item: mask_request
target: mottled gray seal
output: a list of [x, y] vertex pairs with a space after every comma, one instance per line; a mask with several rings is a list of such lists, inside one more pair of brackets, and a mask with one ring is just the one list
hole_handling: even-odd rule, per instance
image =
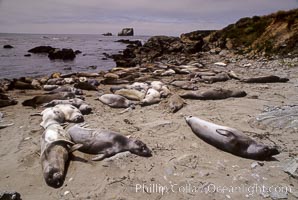
[[53, 100], [50, 102], [43, 105], [45, 107], [53, 107], [59, 104], [69, 104], [74, 106], [80, 110], [82, 114], [87, 115], [85, 114], [90, 114], [92, 110], [92, 109], [86, 102], [81, 99], [77, 98], [73, 98], [75, 99], [63, 100]]
[[145, 97], [145, 93], [139, 91], [134, 89], [121, 89], [116, 91], [115, 90], [115, 94], [123, 96], [128, 99], [131, 100], [135, 101], [139, 101], [143, 99]]
[[41, 162], [43, 174], [45, 180], [48, 185], [55, 188], [61, 187], [64, 181], [66, 171], [65, 168], [69, 158], [69, 153], [73, 152], [83, 145], [75, 144], [71, 141], [69, 136], [63, 128], [57, 123], [53, 123], [48, 125], [42, 135], [41, 140]]
[[198, 91], [192, 92], [194, 91], [183, 93], [185, 94], [179, 95], [183, 98], [188, 99], [207, 100], [217, 100], [224, 99], [232, 97], [243, 97], [247, 95], [245, 91], [239, 90], [230, 90], [219, 88], [215, 88], [217, 89], [211, 89], [204, 91]]
[[201, 119], [196, 117], [189, 116], [184, 118], [187, 123], [191, 128], [194, 133], [201, 139], [209, 144], [214, 146], [217, 148], [235, 155], [246, 158], [258, 160], [264, 160], [268, 159], [272, 156], [279, 154], [279, 152], [276, 147], [270, 147], [266, 145], [258, 143], [254, 140], [246, 135], [242, 132], [233, 128], [228, 127], [215, 124]]
[[115, 155], [118, 153], [128, 151], [139, 156], [148, 157], [152, 156], [151, 151], [142, 141], [124, 136], [119, 133], [108, 130], [98, 129], [86, 129], [77, 124], [67, 129], [67, 132], [70, 136], [73, 142], [84, 145], [78, 150], [85, 153], [98, 155], [91, 160], [97, 161], [105, 159]]
[[43, 95], [39, 95], [34, 97], [34, 98], [26, 100], [21, 104], [24, 106], [29, 106], [36, 107], [42, 104], [47, 103], [51, 101], [56, 99], [59, 100], [63, 100], [68, 99], [75, 98], [75, 94], [67, 92], [61, 92], [59, 93]]
[[171, 96], [168, 101], [168, 105], [170, 112], [175, 113], [181, 109], [184, 105], [185, 103], [184, 101], [179, 95], [175, 94]]
[[104, 94], [98, 98], [101, 102], [113, 108], [127, 108], [131, 106], [133, 106], [133, 102], [132, 102], [124, 97], [120, 95], [114, 94]]
[[59, 87], [52, 90], [48, 92], [48, 94], [52, 94], [56, 93], [65, 92], [74, 93], [76, 95], [83, 95], [83, 91], [80, 89], [68, 86], [59, 86]]

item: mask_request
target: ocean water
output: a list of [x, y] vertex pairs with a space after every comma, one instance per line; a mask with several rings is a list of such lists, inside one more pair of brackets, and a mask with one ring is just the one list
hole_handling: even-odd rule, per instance
[[[112, 59], [104, 60], [105, 56], [102, 53], [115, 54], [123, 50], [126, 46], [126, 44], [114, 42], [120, 39], [139, 40], [144, 42], [150, 37], [146, 36], [120, 37], [116, 36], [89, 35], [49, 34], [6, 34], [0, 33], [0, 78], [18, 78], [23, 76], [28, 77], [35, 77], [45, 75], [49, 75], [54, 72], [68, 73], [81, 71], [88, 72], [97, 72], [110, 69], [116, 66], [114, 61]], [[23, 55], [28, 54], [28, 50], [37, 46], [41, 46], [42, 45], [48, 45], [57, 48], [71, 48], [74, 50], [78, 50], [82, 51], [82, 54], [78, 54], [73, 61], [51, 60], [45, 54], [31, 54], [31, 57], [26, 57]], [[7, 44], [11, 45], [15, 48], [9, 49], [4, 49], [3, 46]], [[90, 68], [89, 66], [98, 66], [94, 69]]]

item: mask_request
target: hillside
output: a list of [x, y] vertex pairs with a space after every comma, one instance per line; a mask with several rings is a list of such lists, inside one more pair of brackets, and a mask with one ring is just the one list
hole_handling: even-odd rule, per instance
[[286, 55], [297, 55], [298, 51], [298, 9], [287, 11], [281, 11], [265, 16], [255, 16], [251, 18], [243, 18], [221, 30], [214, 32], [206, 38], [207, 43], [204, 44], [211, 48], [218, 47], [222, 48], [238, 50], [238, 52], [249, 53], [253, 54], [258, 53], [265, 55], [277, 54]]

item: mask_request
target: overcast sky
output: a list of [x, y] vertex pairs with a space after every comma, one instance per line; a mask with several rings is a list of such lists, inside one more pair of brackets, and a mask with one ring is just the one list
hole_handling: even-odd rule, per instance
[[298, 0], [0, 0], [0, 33], [86, 33], [99, 34], [107, 32], [111, 32], [115, 34], [125, 27], [133, 27], [137, 35], [179, 35], [184, 32], [188, 32], [201, 29], [219, 29], [244, 17], [250, 17], [256, 15], [263, 15], [280, 10], [286, 10], [298, 8]]

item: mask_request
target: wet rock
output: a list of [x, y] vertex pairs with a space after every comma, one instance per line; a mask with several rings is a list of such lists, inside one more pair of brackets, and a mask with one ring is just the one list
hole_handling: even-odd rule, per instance
[[8, 49], [15, 48], [13, 46], [9, 45], [4, 45], [3, 48]]
[[104, 36], [112, 36], [112, 33], [108, 32], [106, 33], [101, 34]]
[[31, 57], [31, 54], [25, 54], [24, 57]]
[[53, 51], [49, 52], [49, 56], [48, 54], [49, 59], [53, 60], [54, 59], [71, 60], [73, 60], [76, 56], [75, 52], [71, 49], [56, 49]]
[[0, 192], [0, 200], [22, 200], [21, 197], [21, 195], [17, 192]]
[[56, 49], [50, 46], [39, 46], [34, 48], [33, 48], [29, 50], [28, 51], [28, 52], [33, 53], [49, 53], [55, 50]]
[[291, 160], [287, 163], [286, 164], [283, 168], [283, 171], [287, 173], [293, 177], [297, 179], [298, 179], [298, 158], [295, 158]]
[[122, 31], [118, 33], [118, 36], [133, 36], [134, 35], [134, 31], [133, 28], [125, 28], [123, 29], [122, 30]]
[[77, 55], [82, 53], [83, 52], [79, 50], [75, 50], [74, 54], [75, 53]]
[[137, 46], [142, 46], [142, 45], [141, 41], [137, 40], [133, 40], [119, 39], [121, 40], [117, 40], [116, 42], [120, 42], [125, 44]]

